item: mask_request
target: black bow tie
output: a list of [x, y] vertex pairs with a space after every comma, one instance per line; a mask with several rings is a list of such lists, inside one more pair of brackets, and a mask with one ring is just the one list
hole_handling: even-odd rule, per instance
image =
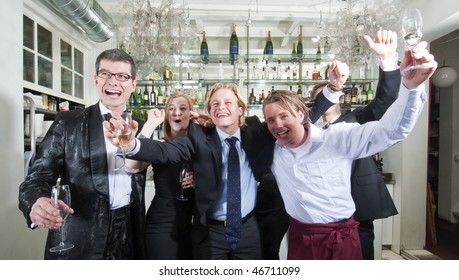
[[112, 118], [111, 113], [105, 113], [107, 114], [103, 114], [103, 119], [106, 121], [108, 121]]

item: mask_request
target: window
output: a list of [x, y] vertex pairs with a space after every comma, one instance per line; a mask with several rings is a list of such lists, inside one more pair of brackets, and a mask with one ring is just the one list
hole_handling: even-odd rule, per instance
[[33, 84], [25, 84], [26, 86], [38, 91], [66, 99], [73, 97], [84, 100], [84, 53], [73, 45], [71, 41], [66, 39], [59, 39], [63, 36], [58, 32], [52, 29], [42, 25], [24, 14], [23, 19], [23, 80]]

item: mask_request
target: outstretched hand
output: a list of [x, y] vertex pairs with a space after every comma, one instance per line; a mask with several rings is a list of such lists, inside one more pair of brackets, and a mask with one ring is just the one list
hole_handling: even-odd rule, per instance
[[[400, 66], [400, 70], [402, 74], [403, 82], [404, 86], [409, 89], [413, 89], [417, 87], [431, 77], [437, 68], [438, 64], [434, 59], [434, 56], [428, 52], [427, 48], [427, 43], [423, 41], [416, 46], [409, 50], [405, 50], [405, 56]], [[418, 65], [422, 65], [422, 68], [415, 69], [408, 71], [403, 71], [409, 66], [413, 65], [413, 61]]]
[[397, 33], [390, 30], [384, 30], [380, 29], [376, 34], [375, 38], [373, 40], [369, 35], [364, 35], [364, 39], [367, 43], [370, 48], [377, 54], [380, 60], [397, 59]]

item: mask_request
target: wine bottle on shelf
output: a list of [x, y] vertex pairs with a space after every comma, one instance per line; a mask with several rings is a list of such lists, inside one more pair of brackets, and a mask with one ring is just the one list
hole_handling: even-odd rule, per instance
[[232, 27], [232, 33], [230, 38], [230, 42], [229, 51], [231, 64], [233, 65], [235, 61], [238, 57], [239, 53], [239, 43], [238, 38], [236, 32], [236, 26], [233, 22]]
[[164, 65], [163, 70], [163, 80], [165, 81], [170, 80], [170, 74], [169, 67], [166, 65]]
[[291, 54], [292, 56], [296, 56], [297, 55], [296, 48], [296, 44], [295, 41], [292, 45], [292, 49]]
[[209, 53], [208, 46], [206, 38], [206, 34], [204, 30], [203, 33], [203, 37], [200, 48], [200, 54], [203, 62], [206, 64], [208, 63], [208, 59]]
[[318, 43], [316, 54], [316, 60], [321, 60], [322, 53], [321, 50], [320, 43]]
[[368, 88], [366, 92], [366, 95], [367, 103], [369, 103], [373, 100], [374, 96], [374, 93], [371, 86], [371, 83], [368, 83]]
[[135, 98], [135, 106], [139, 106], [143, 105], [143, 100], [141, 90], [142, 89], [138, 88]]
[[157, 105], [163, 105], [164, 103], [164, 96], [162, 92], [161, 87], [158, 87], [157, 100]]
[[153, 106], [156, 106], [156, 93], [154, 89], [154, 86], [151, 87], [150, 96], [150, 100], [151, 104], [149, 105]]
[[145, 86], [145, 89], [143, 95], [143, 101], [144, 105], [151, 105], [150, 100], [149, 102], [150, 92], [147, 86]]
[[296, 63], [293, 64], [292, 75], [292, 79], [295, 80], [297, 79], [297, 68]]
[[300, 31], [298, 36], [297, 51], [296, 49], [297, 56], [301, 57], [303, 56], [303, 52], [302, 35], [302, 26], [300, 26]]
[[267, 55], [273, 55], [273, 44], [271, 38], [271, 31], [268, 31], [268, 35], [264, 50], [264, 54]]

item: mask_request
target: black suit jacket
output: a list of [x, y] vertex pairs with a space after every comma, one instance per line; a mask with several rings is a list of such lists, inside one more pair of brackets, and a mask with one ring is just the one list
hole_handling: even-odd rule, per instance
[[[40, 196], [50, 197], [50, 188], [60, 176], [62, 184], [68, 184], [71, 190], [73, 214], [66, 219], [66, 237], [68, 242], [75, 244], [74, 248], [61, 254], [51, 254], [48, 249], [58, 243], [60, 237], [58, 231], [49, 231], [45, 251], [45, 259], [103, 259], [104, 252], [109, 231], [110, 213], [107, 157], [102, 124], [103, 120], [98, 103], [82, 110], [76, 110], [58, 114], [48, 133], [40, 145], [29, 174], [19, 188], [19, 208], [23, 213], [29, 227], [31, 223], [29, 215], [32, 206]], [[145, 172], [132, 175], [131, 211], [135, 241], [135, 259], [145, 259], [144, 231], [145, 211], [144, 195], [145, 181]]]
[[[369, 157], [356, 160], [353, 163], [351, 174], [351, 193], [356, 206], [355, 219], [359, 221], [371, 220], [383, 218], [398, 214], [397, 210], [388, 191], [383, 178], [372, 157]], [[380, 77], [376, 91], [376, 98], [366, 106], [362, 106], [357, 108], [352, 111], [340, 116], [334, 123], [345, 122], [356, 122], [362, 124], [371, 121], [379, 120], [398, 96], [401, 80], [400, 70], [389, 71], [385, 72], [380, 69]]]

